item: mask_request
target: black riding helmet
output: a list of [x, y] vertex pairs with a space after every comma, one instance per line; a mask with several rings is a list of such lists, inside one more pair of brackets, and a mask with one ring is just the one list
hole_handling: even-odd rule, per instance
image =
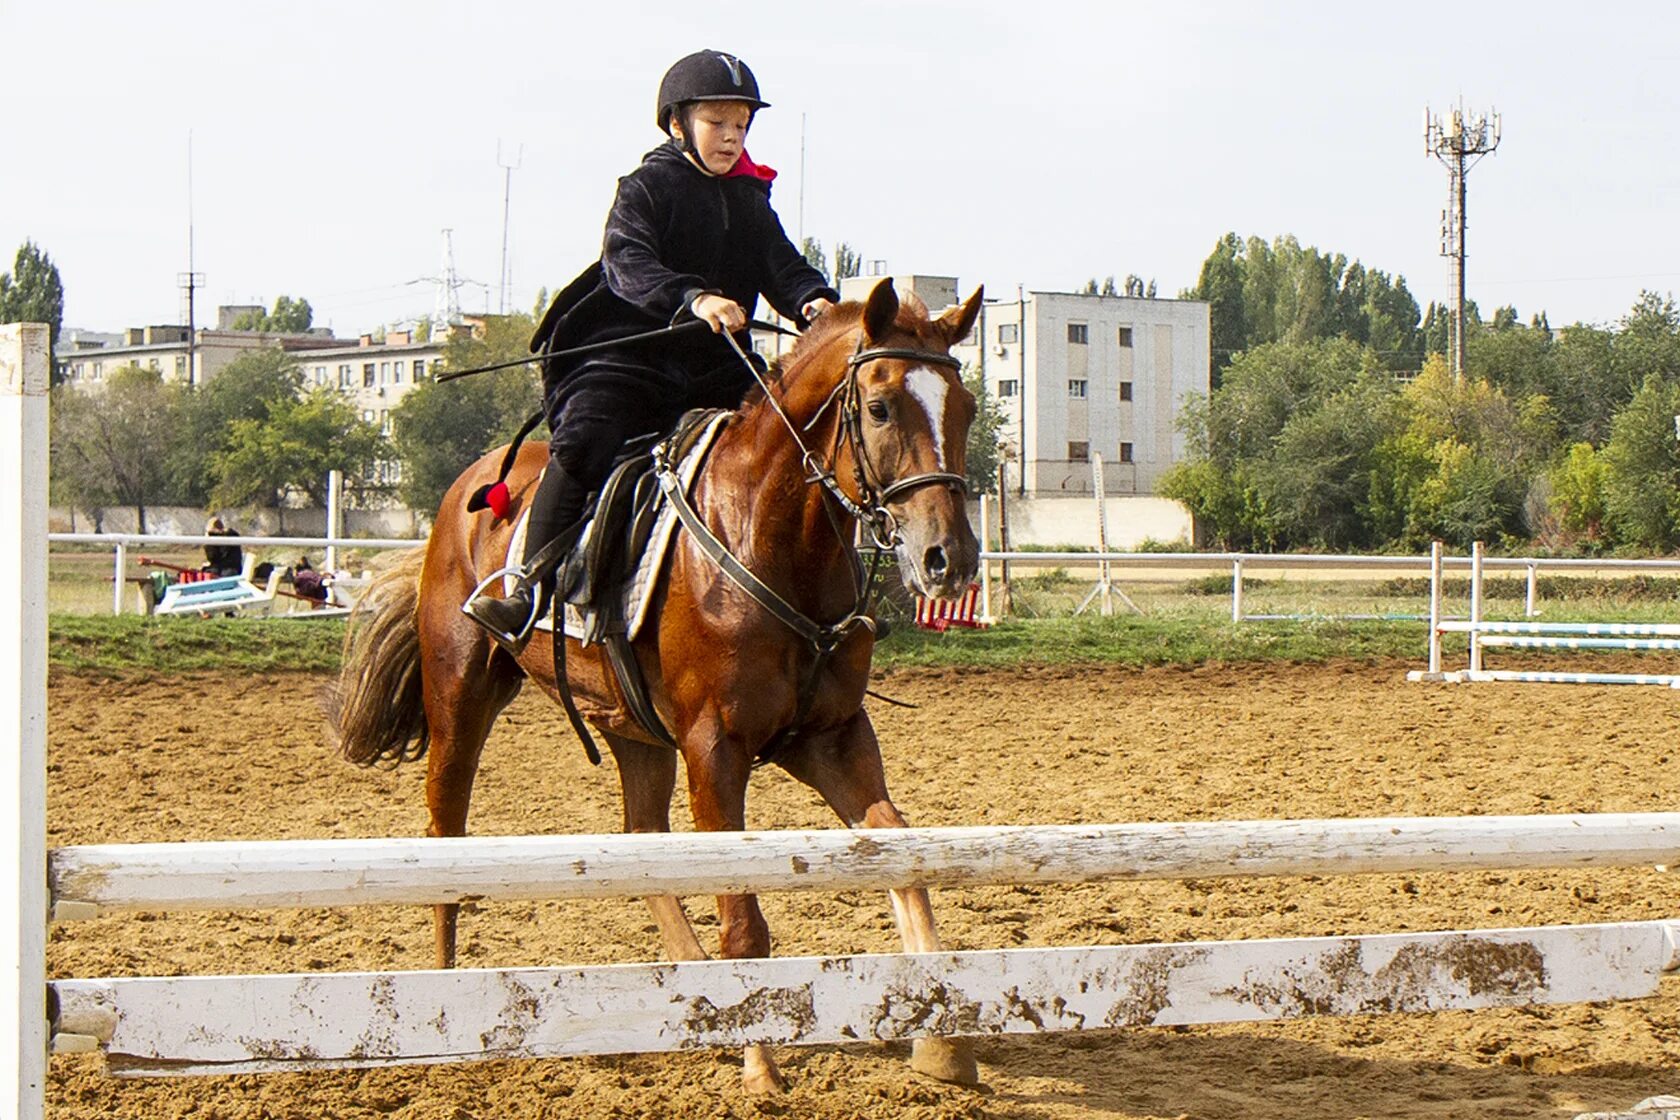
[[747, 103], [755, 110], [768, 107], [769, 103], [761, 99], [757, 79], [745, 62], [728, 53], [704, 49], [684, 57], [670, 67], [661, 82], [658, 94], [657, 122], [660, 129], [669, 135], [671, 118], [682, 104], [699, 101], [739, 101]]

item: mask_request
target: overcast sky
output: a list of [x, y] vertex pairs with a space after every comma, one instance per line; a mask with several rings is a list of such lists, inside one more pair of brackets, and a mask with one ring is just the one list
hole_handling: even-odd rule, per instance
[[781, 170], [773, 198], [790, 236], [848, 242], [894, 271], [955, 275], [998, 296], [1025, 287], [1063, 291], [1108, 274], [1153, 277], [1167, 296], [1190, 284], [1221, 233], [1286, 235], [1406, 276], [1421, 305], [1446, 296], [1449, 270], [1437, 250], [1448, 175], [1423, 149], [1422, 113], [1458, 102], [1504, 114], [1504, 143], [1470, 175], [1470, 290], [1481, 306], [1548, 311], [1552, 324], [1616, 321], [1642, 289], [1680, 290], [1680, 21], [1669, 4], [1024, 3], [942, 2], [554, 2], [161, 3], [0, 0], [10, 151], [0, 161], [0, 269], [26, 237], [52, 255], [67, 289], [65, 325], [99, 329], [182, 321], [177, 275], [188, 268], [188, 132], [202, 323], [217, 304], [301, 296], [342, 336], [431, 311], [447, 226], [468, 311], [498, 307], [505, 162], [512, 162], [510, 306], [523, 308], [594, 260], [616, 180], [661, 139], [653, 122], [656, 84], [669, 62], [702, 46], [734, 51], [752, 65], [770, 102], [748, 140], [752, 156]]

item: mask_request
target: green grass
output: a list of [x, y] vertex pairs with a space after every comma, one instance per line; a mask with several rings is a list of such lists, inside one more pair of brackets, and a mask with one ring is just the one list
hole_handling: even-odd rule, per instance
[[100, 674], [170, 674], [198, 670], [243, 671], [333, 671], [338, 668], [344, 631], [343, 619], [298, 620], [155, 618], [134, 615], [100, 616], [53, 614], [49, 620], [48, 663], [55, 668]]

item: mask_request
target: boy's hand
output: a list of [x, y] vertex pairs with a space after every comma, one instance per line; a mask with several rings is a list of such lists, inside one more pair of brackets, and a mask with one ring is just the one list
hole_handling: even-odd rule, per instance
[[697, 318], [708, 323], [715, 333], [734, 332], [744, 328], [748, 322], [747, 314], [738, 303], [723, 296], [712, 294], [702, 294], [692, 301], [691, 310]]
[[808, 323], [813, 323], [825, 312], [834, 306], [833, 302], [824, 297], [820, 297], [805, 304], [802, 309], [802, 313]]

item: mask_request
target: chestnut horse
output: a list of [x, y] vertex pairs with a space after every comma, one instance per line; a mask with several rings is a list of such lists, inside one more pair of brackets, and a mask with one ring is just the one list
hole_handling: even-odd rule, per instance
[[[676, 739], [678, 751], [661, 744], [630, 717], [600, 647], [567, 642], [567, 676], [580, 710], [607, 743], [619, 769], [626, 832], [667, 832], [679, 752], [685, 765], [693, 821], [699, 830], [743, 830], [748, 776], [761, 754], [818, 793], [848, 827], [903, 827], [907, 823], [888, 796], [878, 742], [863, 703], [874, 643], [854, 543], [854, 517], [895, 552], [905, 584], [925, 598], [953, 598], [966, 589], [979, 563], [962, 491], [966, 441], [976, 406], [947, 351], [969, 333], [981, 305], [981, 292], [934, 318], [914, 295], [902, 301], [884, 280], [863, 304], [844, 303], [827, 311], [784, 359], [767, 392], [755, 390], [722, 430], [692, 490], [692, 508], [730, 555], [824, 636], [813, 642], [722, 571], [684, 527], [671, 550], [648, 619], [632, 646], [658, 715]], [[352, 620], [333, 718], [342, 753], [359, 764], [417, 758], [428, 749], [428, 836], [463, 836], [479, 756], [495, 718], [528, 679], [556, 698], [552, 640], [539, 633], [515, 661], [459, 610], [476, 585], [505, 564], [514, 523], [536, 489], [545, 449], [528, 445], [507, 480], [515, 500], [505, 522], [467, 513], [467, 496], [496, 477], [501, 451], [489, 453], [460, 476], [446, 495], [425, 549], [375, 582]], [[717, 897], [723, 957], [768, 957], [770, 936], [755, 895]], [[943, 1079], [973, 1084], [977, 1073], [966, 1041], [924, 1037], [913, 1046], [912, 1068]], [[925, 889], [890, 892], [904, 950], [925, 953], [941, 947]], [[706, 958], [679, 899], [647, 898], [672, 960]], [[758, 1092], [783, 1084], [766, 1045], [746, 1050], [744, 1085]], [[454, 967], [458, 905], [435, 906], [436, 966]]]

